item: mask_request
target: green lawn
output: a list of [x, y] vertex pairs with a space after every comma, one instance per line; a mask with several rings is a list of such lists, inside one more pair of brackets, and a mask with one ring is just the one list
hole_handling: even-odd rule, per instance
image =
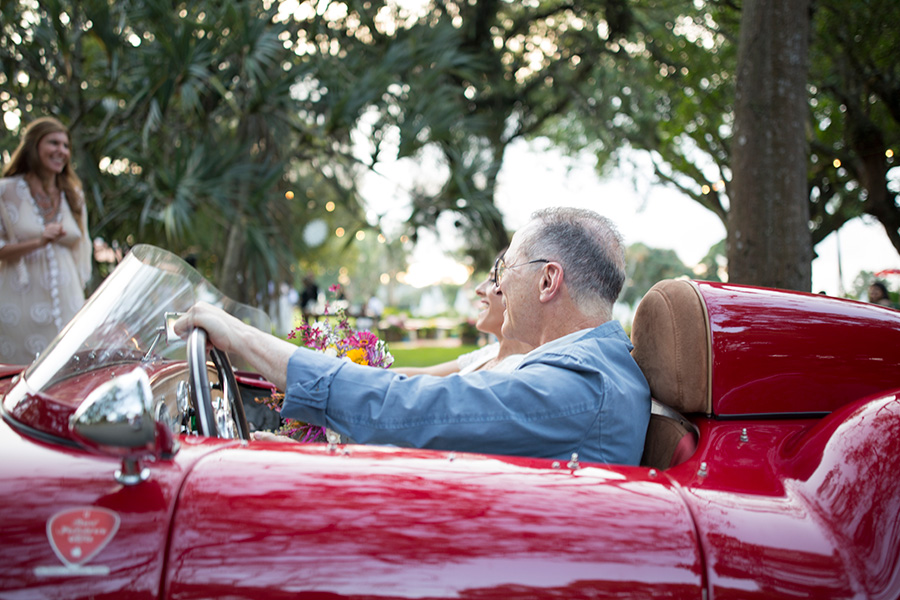
[[[388, 349], [395, 358], [393, 367], [420, 367], [440, 364], [454, 359], [460, 355], [476, 350], [479, 346], [475, 345], [431, 346], [416, 347], [406, 343], [388, 343]], [[286, 340], [297, 346], [301, 346], [299, 338]]]
[[393, 367], [416, 367], [429, 366], [449, 361], [460, 355], [477, 349], [476, 345], [465, 345], [450, 347], [421, 347], [417, 348], [397, 347], [393, 347], [389, 344], [389, 350], [395, 359]]

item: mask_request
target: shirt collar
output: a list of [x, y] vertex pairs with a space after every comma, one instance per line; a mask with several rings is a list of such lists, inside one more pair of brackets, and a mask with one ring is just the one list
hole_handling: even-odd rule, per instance
[[545, 343], [530, 351], [526, 356], [529, 358], [544, 352], [551, 351], [571, 343], [595, 328], [586, 328], [581, 330], [573, 332]]

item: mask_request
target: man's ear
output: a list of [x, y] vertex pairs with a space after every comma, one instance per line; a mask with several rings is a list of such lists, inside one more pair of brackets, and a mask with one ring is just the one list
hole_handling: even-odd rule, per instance
[[558, 296], [561, 292], [563, 285], [564, 275], [563, 270], [560, 264], [554, 262], [550, 262], [543, 265], [539, 281], [539, 300], [542, 302], [549, 302]]

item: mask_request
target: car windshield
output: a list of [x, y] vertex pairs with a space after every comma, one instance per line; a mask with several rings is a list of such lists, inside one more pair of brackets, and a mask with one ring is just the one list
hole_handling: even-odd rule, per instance
[[[40, 394], [54, 397], [53, 386], [62, 380], [66, 380], [65, 395], [74, 398], [84, 398], [95, 384], [90, 377], [78, 377], [90, 371], [111, 366], [185, 357], [185, 342], [166, 335], [166, 317], [173, 321], [173, 313], [183, 313], [200, 300], [219, 307], [263, 331], [271, 331], [271, 324], [266, 314], [258, 309], [232, 301], [208, 282], [192, 267], [179, 257], [165, 250], [147, 245], [140, 245], [135, 247], [108, 277], [74, 317], [27, 370], [4, 400], [4, 407], [9, 410], [26, 396]], [[86, 389], [78, 389], [82, 378]]]

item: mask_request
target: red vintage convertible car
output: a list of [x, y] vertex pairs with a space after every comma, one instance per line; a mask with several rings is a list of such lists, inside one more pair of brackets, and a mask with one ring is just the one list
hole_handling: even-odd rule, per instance
[[234, 376], [226, 356], [206, 352], [202, 331], [184, 343], [168, 336], [167, 319], [201, 299], [225, 306], [248, 320], [265, 321], [252, 310], [230, 304], [185, 263], [158, 248], [136, 247], [42, 356], [28, 367], [0, 366], [2, 485], [0, 553], [0, 598], [192, 599], [197, 598], [455, 598], [483, 600], [521, 598], [898, 598], [900, 587], [900, 311], [822, 296], [724, 284], [662, 281], [643, 299], [633, 325], [634, 355], [647, 376], [656, 400], [642, 467], [551, 460], [358, 445], [249, 442], [240, 394], [267, 394], [268, 384], [242, 372]]

